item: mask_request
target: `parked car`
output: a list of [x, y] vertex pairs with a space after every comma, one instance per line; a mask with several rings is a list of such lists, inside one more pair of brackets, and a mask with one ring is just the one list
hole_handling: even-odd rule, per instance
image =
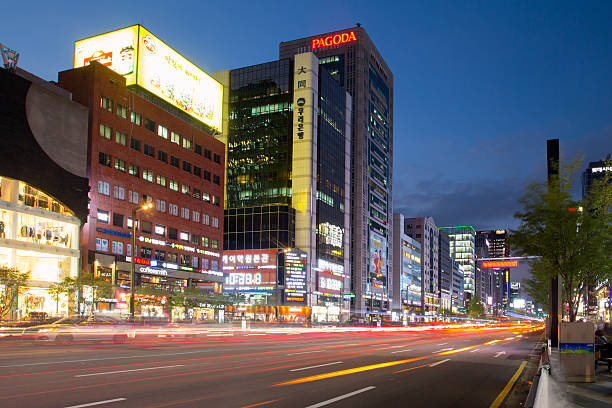
[[21, 336], [22, 340], [47, 341], [53, 341], [61, 343], [70, 343], [74, 341], [112, 341], [116, 343], [124, 343], [129, 338], [134, 338], [134, 327], [111, 317], [99, 315], [93, 316], [72, 316], [63, 318], [53, 323], [28, 327], [24, 329]]

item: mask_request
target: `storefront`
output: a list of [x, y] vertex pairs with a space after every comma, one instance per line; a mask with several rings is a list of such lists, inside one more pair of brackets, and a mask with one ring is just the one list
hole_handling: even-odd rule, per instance
[[296, 323], [300, 324], [304, 324], [309, 321], [311, 313], [311, 308], [307, 307], [291, 306], [264, 306], [242, 305], [236, 306], [226, 306], [225, 311], [229, 319], [235, 321], [245, 319], [266, 322]]

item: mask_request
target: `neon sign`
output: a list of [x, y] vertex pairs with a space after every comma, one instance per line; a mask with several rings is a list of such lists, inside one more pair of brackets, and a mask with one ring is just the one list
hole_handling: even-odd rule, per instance
[[353, 42], [357, 41], [354, 31], [346, 33], [341, 33], [313, 39], [312, 42], [312, 50], [325, 47]]
[[518, 263], [517, 259], [512, 261], [483, 261], [482, 266], [485, 268], [497, 268], [514, 267], [518, 267]]

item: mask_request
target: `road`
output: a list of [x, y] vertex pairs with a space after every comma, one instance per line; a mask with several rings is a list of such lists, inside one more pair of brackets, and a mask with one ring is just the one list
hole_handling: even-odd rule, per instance
[[0, 342], [0, 406], [4, 408], [68, 407], [77, 408], [94, 406], [103, 408], [220, 407], [236, 408], [257, 407], [423, 407], [491, 407], [530, 355], [542, 332], [510, 328], [481, 328], [409, 331], [399, 329], [305, 330], [262, 330], [247, 332], [212, 332], [204, 337], [133, 339], [124, 344], [88, 343], [62, 344]]

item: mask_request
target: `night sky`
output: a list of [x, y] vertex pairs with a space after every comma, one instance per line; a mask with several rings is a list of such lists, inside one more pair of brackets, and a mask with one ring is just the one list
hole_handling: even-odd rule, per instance
[[529, 181], [545, 178], [545, 139], [560, 138], [562, 154], [571, 159], [581, 150], [587, 161], [600, 160], [612, 149], [612, 2], [538, 1], [503, 2], [479, 1], [459, 2], [411, 1], [310, 1], [306, 2], [232, 1], [62, 2], [7, 2], [3, 6], [0, 42], [20, 52], [19, 66], [49, 80], [56, 80], [58, 71], [72, 68], [74, 40], [140, 23], [208, 73], [277, 59], [279, 42], [363, 24], [395, 76], [394, 139], [394, 207], [408, 216], [433, 216], [439, 226], [472, 224], [478, 229], [517, 226], [512, 216], [517, 209], [517, 201]]

